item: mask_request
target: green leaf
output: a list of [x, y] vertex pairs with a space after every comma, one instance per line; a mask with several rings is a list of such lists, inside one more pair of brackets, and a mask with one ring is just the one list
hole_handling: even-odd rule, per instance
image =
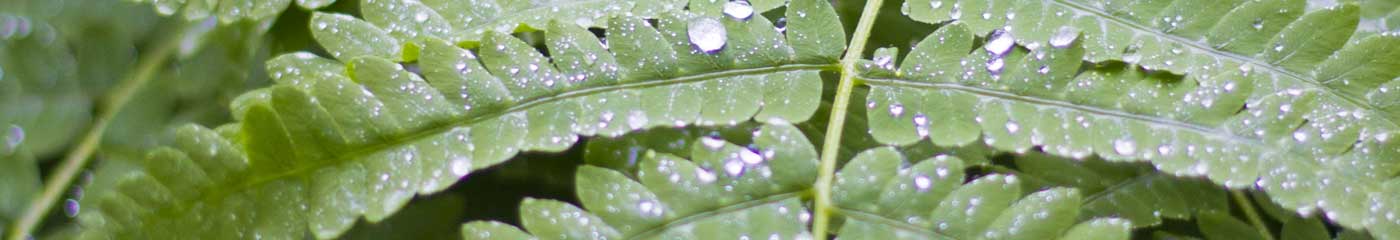
[[955, 157], [939, 156], [913, 163], [891, 148], [877, 148], [863, 152], [845, 166], [836, 176], [833, 199], [846, 218], [846, 223], [841, 230], [842, 235], [865, 239], [877, 239], [881, 236], [918, 236], [963, 239], [983, 238], [1002, 239], [1045, 239], [1054, 238], [1079, 239], [1084, 233], [1069, 234], [1071, 228], [1097, 233], [1113, 234], [1103, 236], [1116, 239], [1126, 238], [1129, 223], [1123, 219], [1107, 218], [1092, 220], [1073, 227], [1080, 214], [1081, 195], [1076, 188], [1050, 188], [1027, 194], [1021, 190], [1020, 178], [1014, 175], [991, 174], [964, 183], [962, 160]]
[[1150, 167], [1137, 164], [1113, 163], [1095, 158], [1076, 160], [1051, 156], [1041, 153], [1031, 152], [1015, 158], [1015, 166], [1027, 179], [1026, 183], [1031, 184], [1036, 188], [1053, 187], [1073, 187], [1086, 195], [1082, 209], [1082, 218], [1103, 217], [1118, 217], [1131, 221], [1133, 228], [1141, 228], [1155, 226], [1161, 223], [1163, 218], [1182, 220], [1192, 219], [1200, 212], [1229, 212], [1229, 201], [1225, 190], [1204, 179], [1177, 177], [1153, 171]]
[[[537, 236], [566, 239], [624, 238], [705, 239], [752, 237], [791, 239], [807, 235], [805, 224], [811, 213], [802, 205], [799, 193], [810, 186], [816, 176], [816, 151], [795, 127], [785, 125], [768, 125], [752, 131], [752, 147], [741, 147], [716, 138], [704, 137], [689, 149], [690, 161], [668, 154], [649, 151], [632, 175], [609, 169], [589, 166], [580, 168], [577, 177], [579, 197], [586, 211], [568, 204], [547, 200], [526, 200], [521, 209], [525, 229]], [[517, 234], [519, 230], [483, 222], [473, 222], [466, 225], [482, 235]]]
[[[954, 17], [940, 13], [956, 7], [964, 14], [921, 41], [891, 74], [866, 68], [860, 79], [872, 89], [866, 100], [871, 133], [880, 143], [902, 146], [926, 139], [943, 146], [964, 146], [979, 140], [1002, 151], [1023, 152], [1035, 148], [1060, 156], [1083, 158], [1095, 153], [1108, 161], [1150, 161], [1161, 171], [1178, 176], [1205, 176], [1216, 183], [1234, 188], [1258, 185], [1270, 191], [1273, 200], [1294, 211], [1305, 212], [1321, 209], [1329, 219], [1349, 228], [1386, 229], [1372, 232], [1382, 236], [1400, 222], [1378, 217], [1396, 211], [1380, 185], [1398, 170], [1387, 158], [1397, 155], [1391, 135], [1397, 131], [1394, 93], [1387, 88], [1400, 72], [1395, 72], [1395, 36], [1383, 34], [1347, 43], [1356, 25], [1357, 6], [1345, 4], [1302, 13], [1302, 1], [1219, 3], [1234, 9], [1227, 12], [1204, 9], [1190, 1], [1111, 2], [1061, 0], [1004, 12], [1009, 1], [948, 1], [938, 10], [918, 10], [920, 4], [905, 3], [912, 18], [938, 24]], [[878, 54], [872, 62], [884, 62]]]
[[[212, 17], [217, 18], [221, 23], [226, 24], [242, 21], [248, 21], [257, 22], [270, 20], [282, 13], [291, 4], [293, 0], [134, 0], [137, 2], [150, 3], [158, 14], [169, 16], [179, 13], [185, 20], [201, 20]], [[303, 8], [314, 9], [331, 4], [335, 0], [296, 0], [297, 4]]]
[[1228, 213], [1206, 213], [1199, 216], [1196, 222], [1206, 239], [1213, 240], [1242, 239], [1240, 240], [1263, 239], [1267, 239], [1247, 224], [1230, 216]]
[[[556, 22], [546, 36], [549, 54], [541, 53], [516, 37], [501, 32], [487, 32], [476, 55], [432, 34], [412, 33], [428, 27], [391, 26], [403, 17], [414, 17], [413, 12], [366, 14], [368, 21], [333, 13], [314, 13], [309, 28], [335, 60], [321, 58], [305, 53], [292, 53], [269, 60], [268, 70], [278, 84], [241, 95], [231, 106], [238, 121], [215, 130], [186, 125], [175, 135], [176, 146], [155, 151], [136, 174], [114, 185], [116, 190], [98, 197], [98, 209], [85, 212], [83, 234], [141, 238], [208, 235], [283, 238], [302, 236], [306, 231], [321, 239], [340, 236], [362, 215], [370, 222], [379, 222], [402, 208], [414, 195], [441, 191], [472, 171], [493, 166], [523, 151], [557, 152], [568, 148], [582, 136], [613, 136], [647, 128], [698, 125], [729, 125], [755, 118], [768, 123], [805, 122], [817, 108], [820, 89], [818, 71], [831, 68], [835, 63], [800, 59], [791, 45], [826, 46], [827, 36], [786, 41], [765, 17], [716, 19], [730, 31], [725, 48], [716, 53], [689, 50], [687, 35], [653, 35], [631, 40], [615, 36], [606, 48], [575, 24]], [[673, 62], [658, 66], [675, 70], [660, 75], [619, 68], [638, 65], [638, 47], [655, 46], [674, 51], [675, 58], [717, 63], [709, 68], [686, 68]], [[625, 31], [608, 31], [609, 36], [642, 32], [687, 31], [684, 25], [652, 25], [635, 17], [609, 17], [610, 26], [632, 26]], [[367, 11], [422, 10], [420, 6], [391, 0]], [[835, 22], [833, 13], [812, 14], [805, 18], [790, 17], [790, 23]], [[692, 21], [694, 16], [687, 12], [661, 12], [663, 21]], [[170, 190], [147, 198], [139, 186], [153, 186]], [[827, 25], [812, 30], [821, 33], [839, 32], [839, 26]], [[818, 59], [835, 59], [836, 51], [816, 51]], [[399, 48], [410, 41], [420, 53]], [[306, 211], [284, 211], [302, 205]]]

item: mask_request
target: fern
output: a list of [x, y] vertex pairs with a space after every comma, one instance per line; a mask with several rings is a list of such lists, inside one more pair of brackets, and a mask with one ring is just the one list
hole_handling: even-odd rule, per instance
[[[396, 211], [416, 193], [437, 192], [473, 170], [495, 165], [522, 150], [559, 151], [573, 144], [580, 135], [618, 135], [630, 130], [659, 126], [708, 125], [741, 122], [753, 116], [764, 121], [803, 122], [817, 106], [816, 89], [798, 92], [762, 90], [796, 87], [815, 78], [836, 51], [817, 50], [817, 46], [839, 46], [843, 38], [833, 29], [834, 13], [827, 5], [806, 3], [812, 13], [791, 17], [786, 40], [763, 18], [737, 19], [675, 11], [661, 17], [657, 30], [637, 17], [615, 17], [609, 23], [609, 53], [578, 25], [555, 23], [546, 33], [554, 63], [517, 38], [494, 32], [485, 33], [477, 56], [446, 41], [396, 31], [393, 23], [372, 24], [343, 14], [316, 14], [310, 23], [315, 37], [344, 65], [305, 53], [286, 54], [268, 62], [276, 85], [240, 96], [233, 105], [238, 122], [215, 131], [192, 126], [183, 128], [178, 136], [180, 147], [154, 151], [144, 164], [149, 175], [136, 175], [117, 185], [122, 190], [102, 199], [103, 210], [83, 218], [89, 233], [137, 237], [182, 236], [152, 229], [181, 229], [230, 236], [285, 238], [299, 235], [307, 227], [321, 239], [340, 235], [362, 214], [375, 223]], [[716, 19], [728, 29], [727, 52], [716, 55], [690, 50], [683, 24], [697, 18]], [[401, 41], [421, 41], [421, 59], [398, 49]], [[423, 76], [408, 71], [392, 60], [416, 60]], [[138, 186], [164, 186], [154, 196]], [[709, 67], [680, 66], [678, 62], [709, 63]], [[702, 107], [678, 103], [703, 100], [712, 102]], [[307, 214], [283, 211], [295, 206], [305, 206]], [[231, 214], [229, 218], [201, 218]]]
[[[1400, 37], [1390, 31], [1388, 3], [1342, 1], [1334, 6], [1300, 0], [1227, 1], [975, 0], [907, 1], [898, 6], [907, 16], [879, 15], [889, 28], [874, 24], [885, 2], [870, 0], [860, 10], [836, 9], [825, 0], [467, 1], [366, 0], [329, 7], [335, 1], [297, 0], [311, 14], [282, 14], [294, 1], [202, 0], [151, 0], [158, 13], [228, 23], [248, 21], [246, 30], [258, 36], [279, 18], [304, 27], [317, 46], [272, 57], [265, 65], [273, 84], [231, 98], [230, 123], [175, 127], [172, 138], [132, 164], [118, 161], [99, 170], [112, 182], [96, 185], [68, 238], [327, 238], [380, 236], [400, 224], [439, 229], [463, 206], [419, 196], [440, 193], [467, 177], [527, 153], [585, 159], [573, 176], [578, 202], [540, 197], [522, 201], [519, 228], [497, 218], [461, 225], [462, 237], [470, 239], [718, 239], [739, 238], [828, 239], [828, 231], [840, 238], [1064, 239], [1198, 236], [1210, 239], [1332, 238], [1400, 238], [1395, 181], [1400, 144], [1389, 138], [1400, 129]], [[916, 43], [878, 42], [875, 31], [929, 33]], [[842, 31], [841, 17], [856, 17], [852, 30]], [[452, 193], [490, 194], [475, 188]], [[362, 216], [370, 225], [353, 227]], [[66, 179], [49, 186], [62, 190]]]
[[[952, 18], [958, 10], [976, 13], [988, 8], [987, 15], [967, 15], [921, 42], [896, 71], [891, 62], [873, 61], [865, 77], [874, 88], [869, 98], [872, 107], [889, 109], [889, 114], [870, 114], [872, 124], [897, 127], [871, 129], [884, 143], [903, 144], [919, 139], [925, 126], [936, 144], [961, 145], [978, 139], [1005, 151], [1025, 151], [1034, 145], [1056, 155], [1082, 157], [1094, 152], [1111, 160], [1149, 160], [1164, 172], [1189, 176], [1207, 176], [1218, 183], [1237, 188], [1254, 185], [1268, 189], [1279, 203], [1305, 213], [1321, 207], [1328, 218], [1349, 227], [1366, 228], [1384, 236], [1398, 222], [1384, 217], [1395, 210], [1381, 184], [1395, 175], [1391, 167], [1397, 146], [1389, 137], [1396, 129], [1386, 84], [1396, 77], [1393, 46], [1400, 38], [1385, 33], [1346, 45], [1356, 23], [1357, 6], [1345, 5], [1301, 14], [1301, 0], [1275, 4], [1258, 2], [1202, 8], [1188, 0], [1158, 5], [1060, 1], [1026, 4], [1013, 8], [1001, 7], [1009, 1], [944, 3], [938, 11], [911, 2], [905, 6], [912, 18], [933, 21]], [[1011, 30], [994, 32], [980, 49], [972, 50], [973, 33], [1004, 25]], [[1140, 70], [1136, 67], [1188, 74], [1183, 76]], [[1046, 22], [1068, 24], [1060, 28], [1037, 27]], [[1080, 59], [1097, 63], [1080, 72]], [[1194, 20], [1174, 20], [1178, 14]]]
[[[812, 217], [798, 193], [809, 189], [816, 175], [816, 152], [796, 128], [784, 125], [766, 125], [753, 130], [751, 136], [738, 135], [739, 140], [753, 143], [730, 143], [715, 137], [702, 137], [688, 143], [689, 149], [669, 149], [689, 152], [690, 161], [670, 154], [647, 150], [633, 172], [625, 173], [598, 167], [580, 167], [577, 181], [582, 203], [588, 211], [563, 203], [546, 200], [528, 200], [521, 208], [524, 228], [542, 238], [738, 239], [751, 238], [801, 239], [811, 237], [804, 227]], [[874, 239], [885, 237], [912, 238], [941, 236], [959, 238], [1044, 238], [1065, 233], [1070, 240], [1091, 237], [1116, 238], [1127, 237], [1127, 221], [1112, 218], [1092, 220], [1067, 231], [1078, 213], [1079, 194], [1073, 189], [1061, 188], [1040, 191], [1021, 198], [1020, 184], [1014, 176], [988, 175], [963, 185], [962, 160], [945, 156], [921, 161], [908, 168], [899, 168], [903, 156], [888, 147], [862, 152], [838, 174], [835, 189], [838, 203], [846, 217], [841, 238]], [[492, 222], [472, 222], [462, 226], [467, 239], [498, 239], [504, 236], [525, 236], [520, 230]]]

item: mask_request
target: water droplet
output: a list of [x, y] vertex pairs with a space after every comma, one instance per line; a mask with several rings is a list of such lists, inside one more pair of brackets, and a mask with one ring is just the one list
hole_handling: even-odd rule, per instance
[[1279, 52], [1280, 52], [1284, 50], [1284, 46], [1281, 44], [1276, 44], [1273, 48], [1274, 51]]
[[787, 21], [785, 17], [781, 17], [775, 21], [775, 28], [778, 32], [783, 33], [785, 33]]
[[764, 159], [761, 155], [749, 149], [744, 149], [746, 150], [739, 151], [738, 155], [741, 160], [745, 163], [751, 165], [762, 163]]
[[1013, 134], [1018, 132], [1020, 128], [1019, 124], [1015, 121], [1013, 120], [1009, 120], [1005, 123], [1005, 127], [1008, 132]]
[[79, 202], [73, 199], [64, 199], [64, 207], [63, 209], [66, 216], [71, 218], [75, 217], [79, 214], [80, 210], [80, 206]]
[[926, 115], [922, 113], [917, 113], [919, 114], [915, 114], [912, 120], [914, 124], [917, 133], [921, 138], [929, 136], [929, 125], [928, 120]]
[[1001, 73], [1005, 66], [1005, 60], [1000, 57], [996, 57], [989, 60], [986, 64], [986, 69], [989, 73], [993, 75], [997, 75]]
[[1263, 20], [1262, 18], [1256, 18], [1253, 23], [1252, 26], [1253, 28], [1257, 30], [1261, 30], [1262, 29], [1264, 25]]
[[710, 183], [715, 181], [716, 179], [716, 175], [712, 172], [708, 170], [704, 169], [697, 169], [696, 174], [696, 178], [702, 183]]
[[730, 159], [724, 163], [724, 169], [727, 174], [732, 177], [737, 177], [743, 173], [745, 167], [743, 162], [738, 159]]
[[1037, 69], [1037, 73], [1042, 74], [1040, 75], [1049, 74], [1047, 73], [1051, 70], [1050, 69], [1048, 65], [1042, 65]]
[[417, 12], [414, 16], [414, 21], [419, 22], [425, 22], [427, 19], [428, 21], [429, 16], [427, 13], [423, 12]]
[[1132, 155], [1136, 153], [1136, 143], [1129, 139], [1118, 139], [1120, 140], [1115, 140], [1113, 144], [1115, 152], [1121, 155]]
[[718, 150], [724, 146], [726, 142], [723, 140], [713, 137], [705, 137], [701, 138], [701, 144], [709, 149], [714, 150]]
[[1011, 33], [1001, 30], [997, 30], [992, 36], [990, 41], [983, 48], [994, 55], [999, 56], [1006, 54], [1014, 46], [1015, 40]]
[[1074, 28], [1068, 27], [1061, 27], [1049, 40], [1050, 45], [1055, 48], [1067, 48], [1078, 38], [1079, 34]]
[[941, 8], [942, 4], [943, 6], [943, 1], [939, 0], [934, 0], [930, 2], [931, 9], [936, 9]]
[[727, 15], [733, 18], [742, 20], [746, 20], [753, 16], [754, 10], [748, 1], [744, 0], [740, 0], [736, 1], [730, 1], [724, 4], [723, 12]]
[[724, 26], [717, 20], [709, 18], [700, 18], [689, 23], [687, 32], [690, 42], [696, 49], [706, 53], [711, 54], [718, 52], [726, 45], [727, 39], [727, 32]]
[[922, 191], [926, 191], [930, 188], [932, 183], [930, 178], [924, 175], [920, 175], [914, 178], [914, 183], [917, 190]]
[[1295, 140], [1299, 142], [1306, 142], [1310, 136], [1304, 131], [1299, 130], [1301, 131], [1295, 131], [1292, 135]]
[[18, 147], [18, 145], [22, 143], [25, 137], [25, 133], [23, 129], [16, 125], [11, 125], [8, 132], [5, 136], [6, 140], [5, 143], [6, 149], [12, 150]]
[[1162, 144], [1164, 145], [1159, 145], [1157, 149], [1159, 155], [1165, 156], [1171, 154], [1172, 152], [1172, 148], [1170, 145]]
[[901, 116], [904, 111], [904, 108], [902, 104], [896, 103], [894, 104], [889, 105], [889, 114], [893, 117], [897, 117]]

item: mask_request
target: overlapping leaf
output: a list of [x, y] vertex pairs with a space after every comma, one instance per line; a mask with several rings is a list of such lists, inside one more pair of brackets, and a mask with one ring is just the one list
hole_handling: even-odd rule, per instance
[[[398, 28], [367, 13], [368, 22], [341, 14], [315, 13], [310, 24], [313, 34], [336, 60], [305, 53], [286, 54], [268, 62], [269, 73], [279, 84], [242, 95], [231, 107], [238, 122], [212, 130], [194, 126], [180, 128], [175, 146], [152, 151], [144, 165], [146, 171], [130, 175], [81, 218], [87, 235], [144, 238], [167, 236], [228, 236], [238, 238], [295, 238], [309, 231], [319, 238], [334, 238], [351, 226], [361, 214], [374, 223], [395, 212], [415, 194], [439, 191], [474, 170], [494, 165], [522, 151], [561, 151], [583, 136], [602, 135], [614, 136], [642, 128], [733, 124], [753, 118], [765, 122], [801, 122], [817, 108], [821, 91], [817, 71], [831, 67], [844, 41], [833, 10], [823, 1], [795, 1], [788, 6], [785, 33], [761, 15], [738, 17], [703, 11], [662, 11], [655, 26], [633, 15], [609, 17], [606, 45], [575, 22], [551, 20], [545, 32], [548, 57], [513, 36], [487, 30], [474, 53], [432, 35], [403, 33], [424, 28]], [[722, 49], [712, 53], [694, 49], [690, 41], [695, 22], [714, 22], [726, 34]], [[406, 0], [397, 6], [386, 10], [414, 8]]]
[[865, 239], [1068, 239], [1128, 239], [1131, 222], [1117, 218], [1095, 218], [1076, 224], [1081, 214], [1082, 195], [1079, 189], [1055, 187], [1038, 190], [1022, 189], [1021, 179], [1015, 175], [990, 174], [964, 183], [966, 165], [960, 158], [942, 155], [915, 162], [889, 147], [868, 150], [859, 154], [836, 175], [833, 198], [846, 220], [840, 231], [842, 238]]
[[[1164, 172], [1186, 176], [1207, 176], [1218, 183], [1233, 187], [1257, 185], [1270, 191], [1277, 202], [1303, 213], [1322, 208], [1328, 218], [1350, 228], [1366, 228], [1378, 235], [1394, 235], [1400, 219], [1388, 218], [1400, 204], [1381, 184], [1396, 175], [1397, 142], [1389, 138], [1395, 132], [1394, 92], [1380, 85], [1395, 78], [1395, 43], [1400, 37], [1385, 35], [1372, 36], [1343, 48], [1355, 25], [1355, 5], [1340, 5], [1304, 15], [1287, 4], [1248, 2], [1228, 12], [1183, 1], [1147, 5], [1035, 1], [1013, 7], [1002, 7], [1010, 1], [934, 2], [926, 6], [908, 2], [907, 11], [916, 19], [939, 21], [967, 12], [919, 43], [897, 69], [892, 58], [877, 57], [866, 65], [865, 79], [872, 87], [866, 110], [883, 114], [868, 114], [876, 139], [888, 144], [908, 144], [926, 137], [940, 145], [964, 145], [979, 140], [1005, 151], [1024, 152], [1035, 146], [1055, 155], [1078, 157], [1098, 154], [1111, 161], [1148, 159]], [[973, 41], [980, 31], [992, 31], [978, 48]], [[1099, 63], [1086, 66], [1081, 60]], [[1285, 14], [1265, 18], [1263, 14]]]
[[1027, 187], [1034, 189], [1050, 187], [1073, 187], [1086, 195], [1083, 206], [1083, 217], [1120, 217], [1132, 222], [1135, 228], [1154, 226], [1160, 224], [1163, 218], [1182, 220], [1195, 219], [1199, 214], [1216, 212], [1229, 213], [1229, 201], [1225, 189], [1204, 179], [1177, 177], [1155, 171], [1150, 166], [1137, 164], [1111, 163], [1098, 159], [1073, 160], [1035, 152], [1031, 152], [1015, 158], [1014, 163], [1020, 176], [1026, 179]]
[[[521, 208], [522, 224], [531, 234], [547, 239], [635, 238], [640, 239], [720, 239], [759, 238], [795, 239], [811, 237], [806, 228], [806, 222], [810, 220], [810, 211], [802, 203], [800, 194], [816, 180], [816, 151], [797, 129], [786, 125], [772, 125], [753, 130], [749, 147], [739, 146], [714, 137], [703, 137], [688, 149], [691, 160], [664, 153], [649, 151], [639, 161], [636, 172], [627, 174], [606, 168], [587, 166], [579, 168], [576, 181], [579, 197], [586, 211], [565, 203], [548, 200], [526, 200]], [[489, 222], [474, 222], [464, 225], [463, 234], [468, 239], [498, 239], [504, 236], [523, 236], [519, 229]]]

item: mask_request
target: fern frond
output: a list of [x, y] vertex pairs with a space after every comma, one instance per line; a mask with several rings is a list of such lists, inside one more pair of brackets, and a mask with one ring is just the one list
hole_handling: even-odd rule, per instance
[[[606, 46], [576, 23], [554, 20], [546, 28], [547, 56], [519, 39], [498, 31], [486, 31], [475, 53], [430, 34], [408, 34], [424, 28], [396, 28], [394, 23], [376, 23], [375, 14], [366, 13], [368, 21], [340, 14], [316, 13], [310, 23], [313, 35], [334, 57], [334, 61], [307, 53], [286, 54], [269, 61], [268, 70], [278, 84], [240, 96], [231, 106], [239, 122], [211, 130], [193, 126], [182, 128], [178, 147], [152, 151], [143, 171], [116, 185], [118, 190], [82, 220], [88, 233], [140, 238], [205, 235], [282, 238], [295, 238], [308, 230], [319, 238], [337, 237], [362, 216], [374, 223], [399, 210], [413, 195], [440, 191], [471, 171], [495, 165], [522, 151], [562, 151], [584, 136], [614, 136], [643, 128], [733, 124], [753, 119], [765, 122], [801, 122], [810, 117], [820, 100], [819, 71], [832, 67], [845, 36], [836, 22], [834, 10], [825, 1], [803, 0], [787, 6], [787, 32], [779, 32], [767, 18], [756, 14], [746, 18], [673, 11], [661, 13], [656, 27], [636, 16], [609, 17]], [[728, 34], [722, 49], [715, 52], [696, 51], [686, 34], [691, 22], [717, 21]], [[392, 9], [421, 9], [403, 0]]]
[[[521, 207], [522, 225], [533, 235], [549, 239], [637, 238], [644, 239], [737, 239], [741, 237], [791, 239], [810, 238], [804, 223], [810, 220], [810, 213], [802, 203], [801, 192], [810, 187], [816, 176], [816, 151], [799, 130], [789, 125], [768, 125], [751, 132], [752, 143], [747, 148], [713, 137], [701, 137], [688, 150], [691, 161], [669, 154], [650, 151], [641, 158], [635, 173], [628, 174], [604, 168], [585, 166], [579, 169], [576, 180], [579, 197], [586, 211], [565, 203], [549, 200], [526, 200]], [[474, 222], [464, 225], [463, 235], [468, 239], [497, 239], [501, 236], [523, 236], [519, 230], [497, 223]]]
[[[883, 143], [905, 145], [926, 137], [940, 145], [961, 146], [980, 140], [1003, 151], [1025, 152], [1035, 146], [1057, 155], [1081, 158], [1095, 153], [1111, 161], [1148, 160], [1165, 172], [1181, 176], [1206, 176], [1218, 183], [1235, 188], [1257, 185], [1270, 191], [1276, 202], [1305, 213], [1321, 208], [1329, 219], [1351, 228], [1370, 229], [1374, 235], [1390, 235], [1400, 221], [1383, 217], [1400, 207], [1400, 199], [1389, 199], [1381, 183], [1393, 179], [1400, 143], [1389, 138], [1396, 130], [1388, 109], [1395, 102], [1347, 100], [1364, 94], [1378, 101], [1396, 93], [1375, 87], [1396, 77], [1394, 73], [1397, 35], [1376, 35], [1343, 48], [1347, 37], [1355, 23], [1355, 5], [1345, 5], [1313, 12], [1285, 28], [1291, 17], [1265, 18], [1259, 33], [1219, 35], [1204, 30], [1223, 31], [1251, 23], [1238, 19], [1255, 14], [1291, 13], [1260, 2], [1246, 3], [1216, 23], [1191, 31], [1194, 22], [1183, 22], [1165, 30], [1150, 30], [1124, 16], [1156, 16], [1157, 7], [1143, 5], [1102, 13], [1088, 6], [1116, 6], [1059, 1], [1043, 4], [1037, 0], [1012, 12], [987, 12], [1001, 20], [971, 14], [943, 27], [919, 43], [896, 69], [893, 59], [877, 57], [865, 65], [864, 79], [872, 88], [868, 108], [873, 135]], [[987, 42], [974, 49], [976, 33], [1004, 24], [1012, 27], [986, 35]], [[958, 8], [977, 14], [984, 6], [963, 1]], [[1253, 50], [1272, 38], [1283, 50]], [[1037, 27], [1019, 24], [1023, 17], [1052, 24]], [[1312, 33], [1310, 29], [1333, 25], [1344, 30]], [[922, 12], [912, 11], [914, 18], [936, 19]], [[1137, 67], [1187, 73], [1180, 76]], [[1055, 27], [1073, 21], [1093, 24]], [[1198, 36], [1207, 39], [1200, 42], [1182, 36]], [[1120, 58], [1135, 65], [1106, 60]], [[1212, 22], [1219, 16], [1199, 18]], [[1085, 66], [1081, 60], [1100, 63]]]
[[[649, 150], [636, 167], [635, 173], [587, 166], [579, 170], [577, 186], [584, 209], [553, 201], [527, 200], [521, 208], [524, 228], [536, 236], [565, 239], [578, 238], [702, 239], [757, 238], [795, 239], [810, 237], [806, 231], [810, 215], [797, 194], [809, 190], [816, 176], [816, 152], [799, 130], [788, 125], [764, 125], [746, 135], [720, 134], [726, 141], [714, 136], [700, 137], [690, 142], [689, 161], [677, 156]], [[1060, 188], [1038, 192], [1024, 197], [1015, 176], [989, 175], [963, 185], [963, 165], [959, 159], [945, 156], [922, 161], [909, 168], [900, 168], [904, 157], [890, 148], [881, 148], [861, 153], [838, 173], [835, 194], [841, 212], [846, 218], [840, 239], [877, 239], [881, 237], [917, 238], [952, 237], [956, 239], [1007, 238], [1048, 239], [1068, 234], [1068, 240], [1091, 236], [1118, 239], [1127, 238], [1128, 222], [1116, 219], [1102, 219], [1087, 222], [1070, 230], [1079, 210], [1079, 196], [1074, 189]], [[463, 226], [466, 239], [489, 239], [502, 236], [527, 238], [524, 232], [501, 223], [473, 222]]]
[[1027, 186], [1033, 189], [1053, 187], [1071, 187], [1079, 190], [1086, 196], [1083, 205], [1083, 218], [1100, 217], [1120, 217], [1132, 222], [1135, 229], [1161, 224], [1163, 218], [1182, 220], [1193, 220], [1200, 212], [1229, 212], [1229, 200], [1226, 190], [1205, 179], [1177, 177], [1155, 171], [1148, 165], [1113, 163], [1095, 158], [1077, 160], [1052, 156], [1036, 152], [1029, 152], [1014, 159], [1017, 175], [1026, 179]]
[[914, 163], [892, 148], [885, 147], [865, 151], [857, 156], [837, 173], [833, 198], [847, 220], [841, 231], [842, 235], [865, 239], [879, 239], [883, 236], [924, 236], [920, 238], [987, 239], [1075, 239], [1083, 236], [1071, 231], [1071, 227], [1109, 238], [1127, 238], [1130, 223], [1124, 219], [1108, 218], [1092, 220], [1073, 226], [1080, 214], [1082, 196], [1080, 190], [1071, 188], [1050, 188], [1031, 192], [1022, 190], [1022, 180], [1014, 175], [991, 174], [964, 183], [965, 165], [961, 159], [944, 155], [937, 156]]

